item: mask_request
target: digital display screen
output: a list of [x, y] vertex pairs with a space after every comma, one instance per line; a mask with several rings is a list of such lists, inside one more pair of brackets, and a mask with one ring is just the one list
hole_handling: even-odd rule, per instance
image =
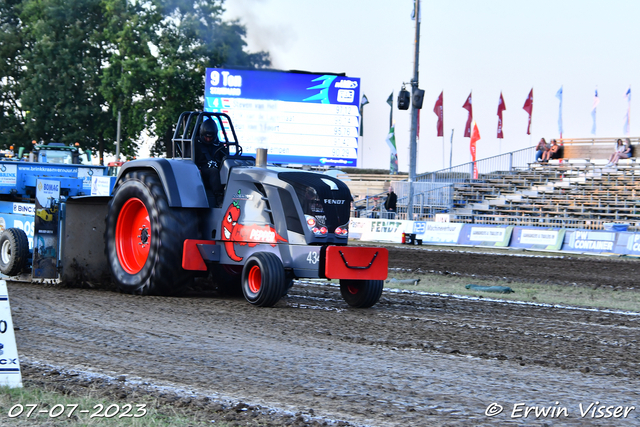
[[255, 155], [257, 148], [268, 148], [268, 163], [356, 167], [360, 118], [359, 112], [360, 94], [360, 79], [343, 76], [260, 70], [242, 70], [207, 68], [206, 75], [204, 112], [226, 112], [231, 118], [244, 154]]

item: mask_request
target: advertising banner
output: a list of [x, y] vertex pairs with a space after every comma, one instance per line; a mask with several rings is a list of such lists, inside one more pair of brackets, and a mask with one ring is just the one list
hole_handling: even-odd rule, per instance
[[351, 218], [349, 228], [349, 237], [353, 239], [364, 241], [398, 243], [402, 243], [402, 234], [410, 231], [412, 225], [412, 221], [400, 220], [377, 219], [363, 218]]
[[510, 242], [512, 233], [514, 226], [473, 225], [465, 224], [460, 235], [459, 244], [479, 246], [508, 247]]
[[60, 181], [44, 180], [38, 179], [36, 184], [35, 227], [32, 276], [35, 278], [57, 278], [58, 240], [59, 211], [60, 203]]
[[561, 250], [565, 234], [566, 229], [550, 229], [531, 227], [515, 227], [513, 233], [510, 245], [508, 246], [513, 247], [540, 250], [546, 250], [557, 251]]
[[29, 249], [33, 248], [34, 225], [35, 209], [35, 204], [15, 202], [0, 202], [0, 232], [1, 232], [9, 228], [15, 228], [22, 229], [25, 233], [29, 242]]
[[562, 249], [566, 251], [581, 252], [606, 253], [615, 253], [616, 236], [619, 233], [604, 231], [578, 230], [566, 232]]
[[464, 224], [460, 223], [438, 222], [429, 222], [417, 221], [413, 223], [413, 231], [416, 235], [416, 239], [420, 239], [425, 243], [447, 243], [454, 244], [458, 243], [460, 233]]

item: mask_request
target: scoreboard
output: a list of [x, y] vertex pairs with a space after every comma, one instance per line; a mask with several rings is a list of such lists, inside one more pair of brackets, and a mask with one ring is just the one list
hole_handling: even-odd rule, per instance
[[205, 112], [226, 112], [231, 118], [244, 154], [255, 155], [257, 148], [267, 148], [269, 163], [356, 167], [357, 163], [358, 138], [360, 123], [359, 105], [360, 101], [360, 79], [331, 74], [316, 74], [263, 70], [243, 70], [208, 68], [206, 72], [205, 95]]

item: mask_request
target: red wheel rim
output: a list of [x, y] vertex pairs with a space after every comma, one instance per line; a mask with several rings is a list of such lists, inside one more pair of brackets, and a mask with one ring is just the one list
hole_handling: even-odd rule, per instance
[[348, 292], [353, 295], [354, 295], [358, 293], [360, 289], [358, 286], [354, 285], [348, 285], [347, 288]]
[[136, 274], [142, 269], [148, 258], [150, 245], [151, 233], [149, 215], [145, 205], [139, 198], [131, 198], [125, 202], [119, 214], [117, 221], [115, 238], [116, 242], [117, 254], [120, 264], [125, 271], [130, 274]]
[[261, 272], [260, 267], [256, 265], [251, 267], [249, 271], [248, 278], [248, 284], [249, 288], [252, 293], [257, 293], [260, 291], [262, 278], [261, 277]]

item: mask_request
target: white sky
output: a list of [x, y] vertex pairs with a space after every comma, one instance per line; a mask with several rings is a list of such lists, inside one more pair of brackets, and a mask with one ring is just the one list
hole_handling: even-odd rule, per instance
[[[596, 88], [600, 99], [597, 111], [597, 137], [622, 137], [627, 104], [624, 95], [630, 85], [634, 94], [631, 107], [631, 137], [640, 133], [640, 111], [636, 107], [640, 98], [640, 31], [634, 18], [640, 16], [640, 0], [451, 0], [441, 1], [425, 0], [422, 4], [419, 86], [426, 91], [421, 115], [417, 165], [417, 173], [441, 169], [449, 164], [450, 137], [453, 128], [453, 166], [470, 161], [469, 138], [462, 137], [468, 113], [461, 107], [472, 90], [474, 115], [482, 138], [477, 145], [478, 159], [535, 145], [540, 137], [559, 138], [557, 90], [564, 85], [563, 116], [564, 138], [590, 138], [592, 126], [591, 112]], [[345, 72], [347, 76], [361, 78], [362, 90], [370, 102], [364, 109], [363, 168], [389, 168], [389, 150], [385, 142], [389, 127], [390, 108], [386, 102], [390, 92], [394, 92], [394, 116], [400, 171], [409, 171], [410, 111], [397, 110], [397, 95], [402, 85], [413, 77], [415, 22], [410, 18], [414, 0], [227, 0], [225, 19], [238, 18], [247, 26], [249, 50], [269, 50], [275, 69], [317, 72]], [[436, 136], [436, 117], [433, 108], [440, 91], [444, 91], [444, 139]], [[504, 140], [496, 139], [498, 98], [502, 90], [507, 109], [504, 113]], [[522, 108], [531, 87], [535, 93], [530, 137], [526, 133], [528, 115]]]

